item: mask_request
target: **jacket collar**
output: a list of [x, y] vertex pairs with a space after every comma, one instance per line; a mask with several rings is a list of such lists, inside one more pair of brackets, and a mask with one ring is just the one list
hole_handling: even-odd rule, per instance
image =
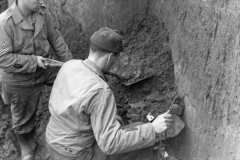
[[85, 59], [83, 62], [87, 67], [98, 75], [105, 81], [107, 81], [106, 77], [105, 76], [101, 70], [100, 71], [99, 67], [96, 66], [93, 62], [88, 59]]
[[[18, 25], [19, 24], [22, 29], [32, 29], [34, 28], [29, 28], [29, 27], [24, 20], [24, 19], [19, 10], [16, 3], [15, 1], [11, 7], [11, 11], [13, 16], [13, 18], [15, 25]], [[36, 37], [38, 35], [42, 28], [44, 24], [44, 20], [42, 16], [39, 15], [39, 12], [34, 12], [33, 15], [33, 21], [35, 30], [34, 33], [34, 37]], [[40, 13], [44, 12], [41, 9]], [[44, 5], [43, 7], [45, 7]]]
[[40, 32], [44, 24], [44, 20], [42, 16], [40, 16], [38, 12], [35, 12], [33, 17], [33, 21], [35, 21], [35, 25], [34, 23], [35, 27], [35, 31], [34, 36], [35, 38]]
[[23, 21], [24, 19], [19, 10], [16, 3], [15, 1], [11, 7], [11, 13], [12, 11], [13, 18], [15, 25], [16, 25]]

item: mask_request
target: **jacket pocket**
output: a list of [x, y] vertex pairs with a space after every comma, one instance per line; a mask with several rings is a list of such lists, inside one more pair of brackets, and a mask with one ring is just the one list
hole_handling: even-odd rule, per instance
[[37, 56], [48, 57], [49, 55], [50, 45], [48, 41], [47, 40], [43, 40], [43, 39], [38, 38], [36, 39], [35, 40], [35, 45], [34, 54]]

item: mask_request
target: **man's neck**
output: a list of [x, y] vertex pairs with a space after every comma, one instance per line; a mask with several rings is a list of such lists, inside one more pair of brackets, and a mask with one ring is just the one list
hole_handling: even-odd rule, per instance
[[92, 56], [89, 56], [88, 59], [92, 62], [104, 73], [104, 66], [103, 59], [101, 58], [96, 57]]
[[17, 6], [19, 10], [19, 11], [23, 17], [24, 19], [28, 19], [29, 17], [30, 16], [31, 16], [32, 11], [31, 11], [27, 9], [26, 8], [21, 2], [22, 1], [18, 1]]

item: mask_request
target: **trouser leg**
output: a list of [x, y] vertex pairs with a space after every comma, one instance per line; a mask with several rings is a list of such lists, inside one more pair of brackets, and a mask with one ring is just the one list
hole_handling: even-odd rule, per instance
[[12, 127], [15, 133], [19, 134], [23, 134], [28, 133], [33, 129], [35, 118], [35, 114], [40, 97], [41, 93], [41, 86], [36, 86], [32, 87], [24, 88], [19, 88], [15, 89], [18, 91], [13, 91], [11, 94], [11, 103], [12, 123]]
[[113, 155], [108, 157], [108, 159], [106, 160], [151, 160], [153, 156], [153, 149], [152, 147], [148, 147], [143, 149], [142, 149], [126, 153]]
[[39, 100], [41, 93], [41, 88], [38, 84], [38, 86], [27, 87], [23, 87], [25, 88], [9, 86], [8, 89], [9, 89], [8, 94], [10, 95], [11, 99], [11, 104], [12, 122], [12, 126], [14, 133], [15, 133], [18, 140], [21, 151], [21, 155], [24, 160], [33, 160], [33, 146], [34, 140], [32, 134], [30, 133], [32, 130], [34, 126], [35, 116], [35, 114]]
[[44, 70], [42, 68], [40, 72], [39, 70], [36, 75], [36, 82], [40, 84], [49, 85], [47, 86], [52, 86], [54, 81], [55, 80], [58, 73], [60, 69], [59, 67], [55, 67], [51, 68], [51, 67]]
[[36, 73], [35, 82], [36, 85], [30, 86], [16, 86], [19, 84], [5, 84], [5, 88], [6, 94], [11, 104], [12, 122], [12, 127], [15, 134], [18, 140], [21, 151], [22, 156], [33, 153], [33, 149], [31, 144], [35, 143], [34, 142], [32, 134], [30, 134], [34, 126], [35, 119], [35, 115], [40, 97], [41, 93], [41, 85], [43, 84], [52, 85], [58, 72], [59, 68], [49, 68]]
[[28, 134], [16, 134], [16, 136], [18, 140], [19, 145], [21, 150], [21, 159], [24, 160], [34, 160], [33, 148], [31, 146], [31, 141], [30, 143], [31, 139], [28, 137], [31, 136], [27, 133]]

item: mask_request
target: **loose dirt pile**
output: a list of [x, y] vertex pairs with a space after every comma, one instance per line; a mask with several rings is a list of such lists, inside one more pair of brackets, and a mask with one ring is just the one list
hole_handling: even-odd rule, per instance
[[[173, 99], [177, 89], [174, 85], [173, 65], [171, 55], [171, 51], [169, 47], [169, 42], [168, 33], [164, 27], [164, 24], [160, 24], [157, 18], [153, 16], [136, 15], [123, 32], [125, 39], [125, 46], [124, 53], [120, 55], [119, 60], [113, 68], [112, 71], [122, 76], [126, 81], [133, 82], [137, 80], [153, 74], [153, 76], [144, 80], [127, 87], [123, 85], [115, 78], [111, 79], [112, 86], [116, 96], [121, 116], [125, 117], [129, 123], [137, 121], [147, 121], [145, 117], [148, 112], [150, 112], [154, 115], [160, 114], [168, 110], [171, 102]], [[175, 103], [180, 103], [179, 98]]]
[[7, 8], [8, 4], [7, 0], [0, 0], [0, 13], [1, 13]]

